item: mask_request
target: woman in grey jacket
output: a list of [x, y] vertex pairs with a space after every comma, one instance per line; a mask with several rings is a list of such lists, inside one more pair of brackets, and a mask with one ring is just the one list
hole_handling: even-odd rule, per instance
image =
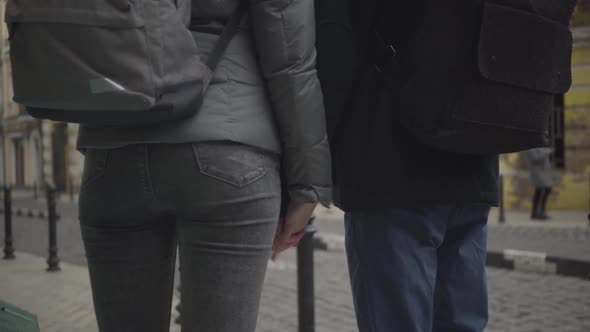
[[[321, 92], [315, 69], [314, 0], [249, 0], [248, 12], [219, 66], [200, 111], [193, 117], [179, 122], [132, 129], [80, 127], [78, 146], [87, 154], [80, 197], [80, 219], [87, 256], [99, 329], [106, 332], [152, 332], [169, 331], [176, 248], [178, 242], [182, 281], [183, 331], [228, 332], [255, 331], [261, 289], [278, 222], [281, 202], [281, 168], [290, 201], [283, 226], [275, 241], [275, 254], [288, 247], [293, 237], [302, 228], [317, 203], [329, 205], [331, 181], [330, 162]], [[204, 59], [208, 56], [228, 19], [236, 9], [239, 0], [193, 0], [191, 29]]]

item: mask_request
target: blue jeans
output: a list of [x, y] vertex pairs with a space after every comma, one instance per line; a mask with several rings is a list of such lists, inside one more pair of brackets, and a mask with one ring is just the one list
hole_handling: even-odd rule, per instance
[[366, 212], [354, 212], [346, 215], [346, 246], [356, 314], [360, 332], [483, 332], [488, 318], [486, 274], [485, 269], [487, 222], [489, 206], [442, 206], [428, 209], [391, 209]]

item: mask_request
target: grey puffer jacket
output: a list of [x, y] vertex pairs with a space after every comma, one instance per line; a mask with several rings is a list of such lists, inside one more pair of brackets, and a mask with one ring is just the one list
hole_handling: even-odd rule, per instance
[[78, 148], [111, 148], [140, 143], [180, 143], [210, 141], [232, 141], [283, 154], [283, 166], [289, 190], [294, 198], [308, 200], [315, 198], [325, 205], [329, 204], [331, 193], [331, 169], [321, 89], [315, 70], [315, 58], [314, 0], [192, 0], [193, 23], [191, 28], [204, 61], [209, 54], [223, 29], [223, 24], [236, 9], [239, 1], [249, 1], [249, 13], [242, 23], [239, 32], [231, 42], [217, 70], [202, 107], [194, 117], [179, 122], [133, 129], [80, 127]]

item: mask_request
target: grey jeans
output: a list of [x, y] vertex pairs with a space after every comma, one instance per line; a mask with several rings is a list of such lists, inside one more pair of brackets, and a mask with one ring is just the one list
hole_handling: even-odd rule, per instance
[[133, 145], [116, 149], [87, 149], [79, 207], [80, 221], [88, 262], [98, 326], [101, 332], [160, 332], [169, 330], [176, 249], [178, 244], [181, 270], [183, 315], [182, 332], [244, 332], [255, 331], [261, 291], [280, 210], [279, 157], [243, 145], [221, 142], [197, 144], [163, 144]]

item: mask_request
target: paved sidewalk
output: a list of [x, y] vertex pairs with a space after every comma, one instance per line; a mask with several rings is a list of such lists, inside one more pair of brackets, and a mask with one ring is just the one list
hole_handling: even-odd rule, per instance
[[[42, 332], [96, 332], [97, 328], [94, 315], [87, 269], [82, 266], [65, 263], [61, 264], [62, 271], [55, 273], [45, 273], [46, 262], [43, 258], [20, 252], [16, 252], [17, 259], [12, 261], [0, 261], [0, 299], [25, 309], [37, 315]], [[324, 253], [316, 257], [316, 266], [321, 277], [316, 282], [316, 332], [352, 332], [357, 331], [345, 263], [342, 254], [336, 261], [331, 254]], [[297, 284], [295, 260], [295, 254], [292, 250], [280, 258], [276, 263], [270, 263], [262, 299], [257, 332], [297, 332]], [[179, 326], [171, 322], [171, 332], [180, 332]], [[174, 294], [173, 309], [178, 303], [178, 294]], [[176, 317], [176, 313], [172, 308], [172, 322]]]
[[590, 228], [587, 218], [587, 211], [552, 211], [552, 220], [546, 222], [530, 221], [528, 212], [514, 211], [506, 213], [507, 221], [503, 223], [497, 223], [497, 210], [490, 217], [490, 230], [488, 248], [492, 251], [511, 249], [544, 252], [551, 256], [573, 259], [590, 262]]
[[[490, 320], [487, 332], [590, 332], [590, 282], [574, 278], [515, 272], [489, 268], [490, 310]], [[87, 270], [83, 266], [62, 264], [62, 271], [58, 273], [44, 272], [45, 262], [43, 258], [19, 252], [15, 261], [0, 261], [0, 298], [30, 311], [38, 315], [42, 332], [97, 332], [92, 306]], [[316, 252], [316, 332], [357, 332], [344, 253]], [[257, 332], [297, 332], [297, 305], [295, 253], [291, 251], [270, 265], [263, 293]], [[171, 324], [171, 332], [179, 332], [179, 326]]]
[[41, 332], [98, 332], [94, 313], [89, 282], [88, 270], [84, 267], [65, 263], [61, 264], [62, 271], [51, 273], [45, 272], [46, 264], [43, 258], [24, 253], [18, 252], [15, 261], [0, 261], [0, 284], [2, 288], [0, 295], [1, 299], [37, 315]]
[[1, 287], [0, 298], [5, 301], [20, 307], [37, 315], [39, 320], [41, 331], [46, 332], [70, 331], [91, 332], [97, 331], [89, 286], [87, 269], [67, 264], [62, 264], [63, 271], [58, 273], [50, 273], [44, 272], [45, 262], [42, 258], [19, 252], [15, 261], [0, 261], [0, 283]]
[[[55, 274], [46, 273], [47, 225], [43, 220], [20, 217], [14, 218], [14, 234], [17, 260], [10, 262], [0, 260], [0, 299], [19, 305], [39, 315], [43, 332], [96, 332], [93, 314], [85, 259], [74, 204], [61, 201], [63, 218], [58, 224], [58, 239], [61, 259], [67, 263], [62, 263], [62, 272]], [[489, 273], [490, 303], [490, 323], [487, 332], [590, 332], [590, 282], [579, 279], [532, 273], [524, 273], [490, 268]], [[547, 223], [531, 223], [526, 213], [508, 211], [506, 224], [497, 224], [495, 210], [490, 218], [489, 246], [491, 250], [517, 249], [522, 250], [538, 250], [578, 259], [590, 260], [590, 232], [584, 211], [552, 212], [553, 220]], [[317, 332], [351, 332], [356, 330], [345, 256], [343, 250], [343, 233], [342, 212], [336, 209], [327, 210], [321, 209], [317, 215], [318, 234], [331, 244], [328, 251], [316, 251], [316, 300]], [[297, 323], [296, 271], [294, 251], [290, 251], [270, 266], [264, 290], [258, 332], [295, 332]], [[19, 205], [26, 205], [25, 200], [18, 199]], [[173, 325], [173, 332], [178, 332], [178, 327]], [[1, 239], [4, 228], [0, 227]]]

